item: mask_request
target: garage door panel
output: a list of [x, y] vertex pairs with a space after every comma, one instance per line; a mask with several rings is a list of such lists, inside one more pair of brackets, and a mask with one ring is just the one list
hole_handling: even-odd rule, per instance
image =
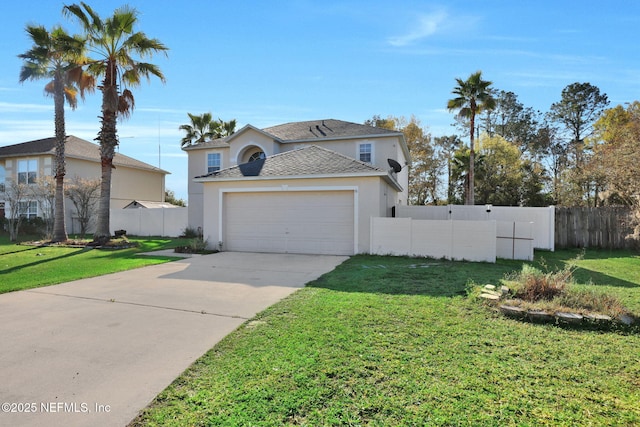
[[298, 192], [226, 193], [224, 203], [224, 244], [228, 250], [288, 253], [332, 254], [352, 255], [354, 250], [354, 220], [353, 191], [338, 191]]

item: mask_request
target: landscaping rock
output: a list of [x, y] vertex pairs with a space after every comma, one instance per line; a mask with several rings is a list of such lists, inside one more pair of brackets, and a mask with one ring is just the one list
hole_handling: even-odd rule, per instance
[[567, 312], [556, 312], [555, 315], [558, 319], [559, 321], [572, 324], [580, 324], [583, 320], [583, 316], [579, 314]]
[[484, 286], [484, 289], [494, 291], [496, 289], [495, 285], [488, 284]]
[[498, 301], [500, 298], [500, 296], [493, 293], [489, 293], [485, 292], [479, 295], [479, 297], [489, 301]]
[[503, 295], [509, 294], [510, 290], [507, 286], [501, 286], [501, 288], [500, 289]]
[[634, 324], [636, 322], [635, 321], [634, 317], [627, 314], [623, 314], [619, 316], [618, 319], [621, 323], [627, 326], [630, 326]]
[[555, 321], [555, 317], [552, 314], [545, 311], [539, 310], [533, 310], [531, 311], [527, 311], [526, 315], [528, 319], [529, 319], [533, 322], [542, 323], [551, 322]]
[[589, 321], [607, 323], [612, 321], [611, 317], [606, 315], [595, 313], [585, 314], [584, 318]]
[[524, 309], [516, 306], [508, 305], [500, 305], [500, 309], [503, 314], [507, 315], [507, 316], [520, 318], [525, 316], [526, 312]]

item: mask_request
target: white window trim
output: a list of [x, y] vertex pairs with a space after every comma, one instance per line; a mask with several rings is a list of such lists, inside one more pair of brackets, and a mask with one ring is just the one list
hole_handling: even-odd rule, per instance
[[218, 171], [223, 169], [223, 153], [219, 152], [207, 152], [207, 154], [205, 160], [205, 170], [207, 173], [211, 173], [214, 171], [210, 172], [209, 169], [209, 165], [208, 158], [209, 160], [209, 155], [214, 154], [220, 155], [219, 156], [220, 161], [219, 163], [219, 167]]
[[[24, 184], [30, 185], [36, 183], [39, 177], [39, 163], [37, 158], [25, 158], [23, 159], [18, 159], [16, 167], [17, 172], [16, 176], [18, 184], [20, 181], [20, 173], [26, 173], [26, 181]], [[29, 183], [29, 176], [30, 172], [35, 172], [35, 179], [34, 183]], [[26, 162], [27, 166], [26, 167], [26, 172], [21, 172], [20, 167], [22, 162]], [[35, 170], [32, 171], [29, 167], [30, 162], [35, 162]]]
[[356, 158], [361, 162], [360, 158], [361, 150], [361, 146], [367, 144], [371, 146], [371, 161], [369, 162], [364, 162], [366, 163], [373, 164], [371, 165], [375, 164], [375, 146], [374, 142], [370, 141], [364, 141], [358, 143], [357, 148]]

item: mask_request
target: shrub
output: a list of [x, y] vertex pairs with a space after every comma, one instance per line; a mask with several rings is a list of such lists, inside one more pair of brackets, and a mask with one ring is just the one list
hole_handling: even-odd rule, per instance
[[561, 270], [553, 272], [544, 272], [525, 263], [521, 272], [518, 273], [510, 279], [515, 282], [512, 289], [515, 297], [526, 301], [535, 302], [543, 300], [550, 301], [562, 294], [567, 286], [573, 281], [572, 276], [574, 268], [569, 265]]
[[199, 226], [196, 230], [196, 228], [188, 227], [186, 227], [181, 237], [184, 238], [202, 238], [202, 232]]

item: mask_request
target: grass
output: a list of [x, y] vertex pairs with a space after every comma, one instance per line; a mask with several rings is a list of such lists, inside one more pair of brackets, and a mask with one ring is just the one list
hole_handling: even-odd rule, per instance
[[[500, 260], [495, 264], [471, 263], [359, 255], [244, 324], [196, 362], [157, 397], [131, 426], [279, 426], [283, 425], [422, 426], [544, 426], [607, 425], [623, 426], [640, 425], [640, 335], [631, 333], [565, 329], [551, 325], [523, 323], [508, 319], [465, 296], [471, 282], [499, 284], [505, 274], [522, 269], [522, 262]], [[629, 309], [640, 312], [640, 256], [629, 252], [587, 251], [574, 273], [578, 286], [608, 291], [623, 300]], [[565, 251], [544, 253], [545, 264], [562, 268], [577, 253]]]
[[[148, 238], [132, 238], [128, 239], [138, 243], [138, 247], [121, 250], [103, 250], [79, 248], [57, 247], [45, 247], [22, 245], [10, 243], [6, 235], [0, 235], [0, 293], [51, 285], [73, 280], [90, 277], [166, 262], [176, 258], [147, 256], [133, 256], [137, 253], [171, 248], [185, 243], [188, 239]], [[25, 236], [25, 241], [32, 240]]]

